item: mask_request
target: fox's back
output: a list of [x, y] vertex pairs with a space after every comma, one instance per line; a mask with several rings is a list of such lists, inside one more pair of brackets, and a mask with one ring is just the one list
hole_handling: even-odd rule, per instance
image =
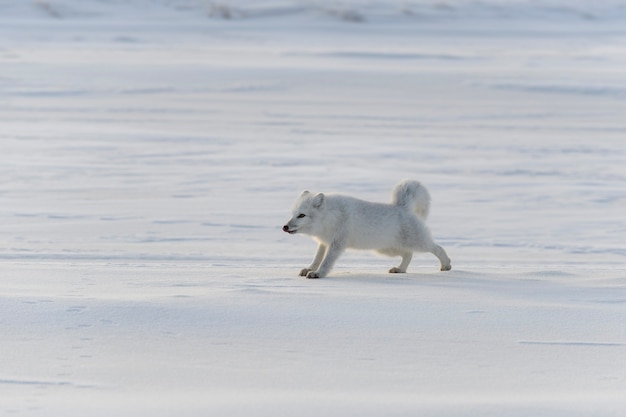
[[337, 222], [335, 233], [343, 233], [347, 247], [358, 249], [375, 249], [395, 247], [401, 244], [399, 240], [402, 235], [402, 230], [419, 228], [420, 221], [416, 215], [397, 205], [371, 202], [343, 195], [328, 195], [326, 210], [331, 214], [331, 218], [336, 216]]

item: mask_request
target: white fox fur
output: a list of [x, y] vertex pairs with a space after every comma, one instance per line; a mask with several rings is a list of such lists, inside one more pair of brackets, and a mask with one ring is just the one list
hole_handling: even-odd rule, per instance
[[432, 253], [440, 260], [440, 270], [446, 271], [451, 269], [451, 263], [445, 251], [434, 242], [429, 231], [424, 222], [429, 212], [430, 196], [426, 188], [416, 181], [406, 180], [397, 185], [393, 190], [391, 204], [375, 203], [365, 201], [344, 195], [303, 192], [296, 201], [293, 210], [293, 216], [283, 228], [286, 233], [301, 233], [313, 236], [319, 244], [316, 254], [310, 266], [301, 270], [300, 275], [309, 278], [319, 278], [327, 275], [342, 252], [348, 248], [374, 250], [385, 255], [403, 257], [400, 265], [389, 270], [390, 273], [405, 273], [415, 251]]

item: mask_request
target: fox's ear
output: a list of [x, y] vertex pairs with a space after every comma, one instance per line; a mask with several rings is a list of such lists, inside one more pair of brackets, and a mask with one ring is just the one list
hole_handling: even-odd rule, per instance
[[324, 202], [325, 197], [323, 193], [318, 193], [313, 199], [312, 204], [314, 208], [320, 208]]
[[306, 190], [302, 192], [300, 196], [302, 197], [307, 195], [311, 193], [307, 190]]

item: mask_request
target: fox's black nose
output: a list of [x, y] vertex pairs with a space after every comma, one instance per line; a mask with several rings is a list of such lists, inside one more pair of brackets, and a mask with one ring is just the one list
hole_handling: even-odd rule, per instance
[[284, 225], [282, 229], [284, 232], [288, 232], [289, 231], [289, 227], [288, 225]]

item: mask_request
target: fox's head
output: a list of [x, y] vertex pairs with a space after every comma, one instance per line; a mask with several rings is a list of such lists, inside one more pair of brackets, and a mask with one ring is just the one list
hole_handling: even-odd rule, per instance
[[324, 203], [325, 196], [321, 193], [314, 195], [308, 191], [304, 191], [295, 202], [292, 214], [292, 218], [283, 227], [283, 231], [284, 231], [290, 234], [300, 233], [311, 234], [315, 232], [314, 230], [315, 220], [317, 216], [319, 216]]

